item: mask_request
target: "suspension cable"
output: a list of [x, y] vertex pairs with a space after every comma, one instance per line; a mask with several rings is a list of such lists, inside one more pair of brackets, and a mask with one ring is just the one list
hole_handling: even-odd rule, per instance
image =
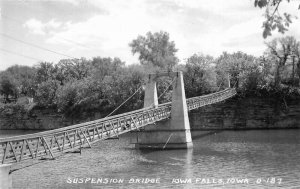
[[235, 87], [237, 83], [237, 81], [235, 81], [235, 83], [233, 87], [231, 88], [235, 88]]
[[[174, 83], [175, 79], [175, 77], [173, 80], [163, 92], [158, 98], [158, 100], [166, 93], [170, 86]], [[153, 102], [152, 104], [147, 107], [147, 108], [151, 108], [154, 104]], [[137, 140], [138, 142], [138, 133], [137, 131], [136, 134]], [[139, 130], [140, 130], [139, 128], [138, 132]]]
[[[170, 86], [174, 83], [175, 79], [175, 77], [173, 80], [163, 92], [158, 98], [158, 100], [166, 93]], [[153, 102], [149, 107], [151, 107], [155, 104]]]
[[[142, 87], [141, 85], [135, 92], [134, 94], [133, 94], [128, 98], [121, 104], [109, 114], [105, 117], [107, 117], [111, 115], [112, 114], [117, 110], [124, 104], [134, 96]], [[166, 93], [170, 86], [174, 83], [175, 79], [173, 79], [173, 80], [164, 91], [158, 98], [158, 100]], [[155, 103], [153, 103], [148, 107], [150, 107]]]
[[222, 84], [224, 84], [224, 80], [222, 80], [222, 81], [219, 85], [217, 91], [219, 91], [221, 87]]
[[173, 80], [164, 91], [158, 98], [159, 100], [163, 95], [164, 94], [165, 94], [171, 85], [174, 83], [175, 79], [175, 77]]
[[109, 114], [105, 117], [108, 117], [114, 113], [116, 111], [129, 100], [143, 87], [141, 85], [133, 94], [122, 103]]
[[[130, 99], [143, 87], [141, 85], [135, 92], [134, 94], [133, 94], [128, 98], [120, 105], [108, 115], [106, 117], [110, 116], [112, 114], [117, 110]], [[11, 170], [10, 173], [11, 174], [13, 172], [23, 169], [27, 167], [30, 167], [37, 164], [42, 163], [44, 162], [42, 161], [40, 162], [34, 163], [29, 165], [20, 167], [21, 168]], [[56, 157], [57, 158], [66, 154], [65, 152], [64, 154], [62, 154]], [[80, 155], [81, 153], [81, 146], [80, 148]]]

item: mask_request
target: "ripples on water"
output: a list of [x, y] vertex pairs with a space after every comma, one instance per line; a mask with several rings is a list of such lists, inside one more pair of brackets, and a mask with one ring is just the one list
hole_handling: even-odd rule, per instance
[[[14, 188], [150, 188], [220, 188], [270, 188], [276, 187], [291, 188], [300, 188], [300, 130], [264, 130], [260, 131], [226, 131], [203, 135], [203, 132], [193, 132], [193, 138], [194, 148], [189, 150], [142, 151], [133, 149], [131, 143], [130, 135], [124, 136], [118, 140], [108, 140], [96, 143], [92, 148], [83, 149], [82, 154], [77, 153], [69, 154], [60, 157], [55, 160], [50, 160], [13, 172], [13, 184]], [[113, 183], [109, 184], [91, 184], [91, 182], [85, 184], [67, 183], [68, 179], [73, 181], [77, 178], [81, 179], [92, 178], [124, 179], [123, 184], [117, 184]], [[249, 179], [249, 184], [224, 184], [212, 183], [200, 184], [202, 180], [208, 182], [208, 179], [222, 179], [226, 182], [230, 178]], [[160, 184], [133, 184], [128, 181], [133, 178], [160, 178]], [[182, 184], [172, 183], [173, 179], [191, 179], [192, 183], [186, 184]], [[17, 168], [25, 166], [25, 162], [12, 168]], [[269, 182], [256, 183], [261, 178]], [[271, 185], [272, 178], [276, 178], [276, 183]]]

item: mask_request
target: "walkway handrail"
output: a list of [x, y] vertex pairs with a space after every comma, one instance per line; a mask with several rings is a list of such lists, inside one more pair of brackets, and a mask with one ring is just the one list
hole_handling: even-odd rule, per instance
[[[87, 126], [93, 125], [103, 121], [111, 120], [126, 116], [133, 114], [137, 114], [147, 110], [151, 109], [150, 107], [148, 108], [144, 108], [128, 112], [112, 116], [95, 120], [82, 123], [69, 126], [56, 129], [52, 130], [46, 131], [30, 134], [16, 136], [3, 138], [0, 138], [0, 143], [3, 142], [10, 140], [13, 141], [16, 139], [18, 140], [21, 139], [25, 139], [30, 138], [33, 136], [45, 136], [67, 130]], [[153, 107], [152, 108], [153, 110]]]
[[[54, 158], [67, 151], [73, 151], [84, 146], [90, 146], [92, 143], [122, 134], [133, 130], [137, 130], [140, 128], [156, 122], [170, 117], [171, 113], [171, 102], [161, 104], [156, 107], [145, 108], [121, 114], [83, 123], [57, 129], [43, 132], [0, 139], [0, 159], [2, 164], [7, 163], [16, 163], [28, 159], [32, 159], [40, 157], [43, 158]], [[187, 99], [188, 110], [195, 109], [207, 105], [222, 101], [235, 95], [236, 93], [235, 89], [227, 88], [227, 89], [214, 93]]]

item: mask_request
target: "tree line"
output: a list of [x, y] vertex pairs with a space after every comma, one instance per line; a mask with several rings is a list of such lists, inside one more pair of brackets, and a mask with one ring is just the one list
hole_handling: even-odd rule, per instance
[[[16, 65], [8, 68], [0, 73], [0, 93], [8, 104], [11, 98], [18, 98], [24, 96], [31, 97], [38, 108], [52, 108], [66, 116], [73, 117], [79, 116], [89, 112], [102, 112], [102, 117], [106, 115], [136, 92], [132, 98], [115, 113], [119, 113], [142, 108], [144, 95], [143, 88], [147, 78], [147, 74], [159, 71], [183, 71], [184, 77], [186, 96], [191, 97], [211, 93], [225, 88], [229, 86], [237, 88], [241, 95], [280, 94], [288, 95], [299, 94], [300, 79], [300, 42], [291, 36], [276, 38], [266, 44], [266, 50], [262, 56], [256, 57], [240, 51], [232, 53], [224, 52], [217, 58], [197, 52], [185, 60], [183, 64], [178, 64], [179, 60], [176, 56], [175, 42], [170, 40], [168, 33], [163, 31], [154, 33], [149, 32], [144, 36], [139, 36], [129, 44], [133, 53], [139, 56], [140, 64], [127, 65], [120, 58], [101, 57], [73, 59], [64, 59], [55, 64], [50, 62], [40, 62], [33, 67]], [[171, 78], [161, 78], [158, 82], [158, 96], [167, 90], [166, 94], [162, 95], [159, 101], [164, 102], [171, 100]]]

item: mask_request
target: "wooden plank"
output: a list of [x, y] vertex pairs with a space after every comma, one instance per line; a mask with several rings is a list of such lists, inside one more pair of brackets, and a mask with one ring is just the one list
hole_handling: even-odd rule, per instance
[[53, 135], [56, 143], [58, 147], [59, 151], [63, 151], [62, 150], [58, 141], [55, 135]]
[[99, 132], [98, 127], [96, 127], [97, 135], [98, 135], [98, 139], [101, 139], [103, 137], [100, 137], [100, 133]]
[[35, 158], [37, 158], [39, 145], [39, 138], [38, 138], [36, 147], [36, 151]]
[[90, 142], [91, 140], [92, 142], [91, 137], [89, 132], [89, 128], [84, 128], [85, 130], [86, 137], [89, 138]]
[[158, 113], [159, 114], [158, 110], [155, 110], [155, 116], [156, 120], [160, 120], [159, 119]]
[[21, 150], [20, 159], [19, 161], [21, 161], [23, 157], [24, 147], [26, 151], [26, 145], [25, 140], [24, 138], [23, 143]]
[[157, 109], [153, 110], [153, 116], [156, 121], [157, 119], [157, 110], [155, 110]]
[[127, 120], [124, 116], [124, 118], [122, 118], [123, 126], [125, 129], [123, 130], [130, 130], [130, 127], [127, 122]]
[[[80, 142], [80, 146], [83, 145], [83, 142], [79, 133], [77, 129], [76, 131], [77, 135], [79, 138]], [[80, 130], [80, 129], [79, 128], [79, 130]]]
[[74, 139], [73, 149], [76, 145], [76, 140], [77, 134], [77, 130], [75, 130]]
[[91, 145], [83, 131], [80, 129], [80, 130], [82, 133], [88, 144], [91, 149]]
[[136, 124], [137, 123], [133, 120], [132, 116], [131, 119], [134, 124], [134, 125], [139, 132], [139, 129]]
[[102, 139], [104, 134], [103, 130], [104, 124], [102, 122], [101, 131], [101, 137]]
[[151, 111], [146, 112], [148, 113], [148, 118], [149, 122], [147, 123], [152, 123], [153, 121], [153, 116], [151, 115]]
[[16, 153], [14, 147], [11, 143], [10, 141], [9, 143], [11, 147], [16, 160], [18, 162], [17, 154]]
[[145, 120], [144, 114], [142, 112], [141, 117], [141, 124], [144, 124]]
[[52, 149], [53, 141], [54, 135], [52, 135], [51, 140], [50, 138], [51, 144], [50, 145], [50, 149]]
[[96, 127], [94, 127], [93, 130], [93, 142], [95, 139], [95, 133]]
[[44, 141], [44, 145], [45, 143], [47, 147], [49, 151], [49, 152], [53, 159], [55, 159], [53, 154], [47, 142], [43, 136], [42, 139]]
[[126, 130], [126, 124], [124, 124], [126, 123], [122, 124], [122, 120], [120, 119], [118, 119], [119, 128], [121, 128], [121, 132], [124, 130]]
[[160, 120], [162, 117], [161, 113], [162, 111], [160, 108], [158, 111], [158, 116]]
[[114, 124], [110, 121], [109, 122], [111, 126], [113, 131], [116, 135], [118, 138], [118, 134], [115, 130]]
[[4, 164], [4, 162], [5, 162], [8, 150], [8, 142], [6, 142], [5, 146], [4, 155], [2, 160], [2, 164]]
[[110, 131], [108, 134], [108, 130], [105, 123], [103, 123], [103, 127], [101, 128], [104, 128], [108, 137], [109, 136], [111, 135]]
[[32, 148], [31, 150], [30, 143], [27, 141], [29, 140], [25, 140], [28, 146], [28, 148], [31, 154], [33, 160], [34, 156]]
[[62, 148], [62, 152], [63, 152], [65, 144], [66, 132], [64, 132], [63, 141]]
[[40, 138], [41, 142], [42, 145], [45, 151], [45, 154], [48, 155], [48, 153], [43, 140]]
[[73, 146], [72, 142], [68, 133], [68, 131], [65, 133], [68, 135], [66, 135], [69, 141], [69, 143], [72, 149], [73, 147]]

